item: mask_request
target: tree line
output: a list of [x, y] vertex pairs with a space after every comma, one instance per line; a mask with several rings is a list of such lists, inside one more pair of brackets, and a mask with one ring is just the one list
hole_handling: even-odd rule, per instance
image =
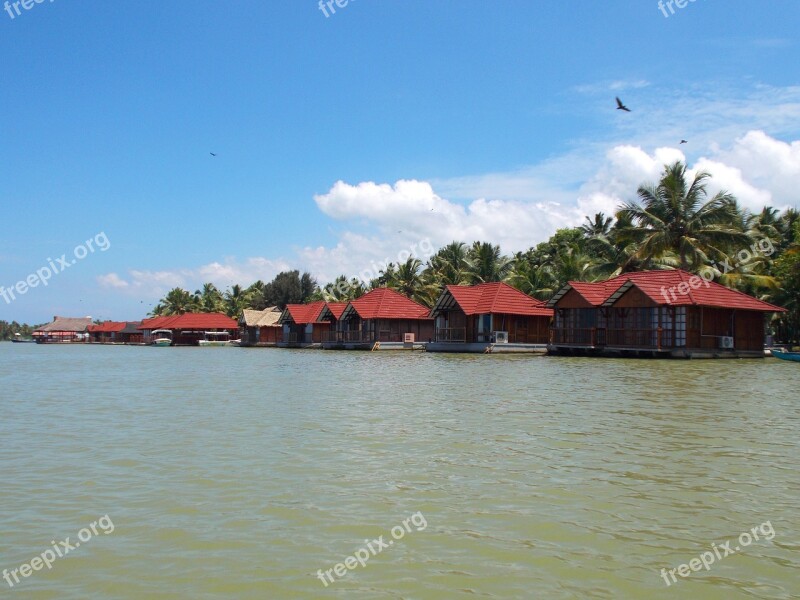
[[522, 252], [506, 256], [497, 245], [486, 242], [450, 242], [425, 261], [412, 256], [400, 264], [390, 263], [369, 283], [343, 274], [321, 288], [311, 274], [294, 271], [280, 273], [269, 284], [259, 281], [246, 288], [236, 285], [222, 292], [209, 282], [193, 294], [180, 288], [172, 289], [153, 310], [153, 315], [169, 315], [192, 311], [225, 313], [236, 318], [244, 308], [262, 308], [320, 300], [346, 303], [377, 287], [389, 287], [430, 308], [446, 285], [468, 285], [502, 281], [538, 299], [546, 300], [568, 281], [597, 281], [632, 271], [680, 268], [788, 309], [788, 313], [774, 317], [770, 327], [780, 340], [795, 343], [800, 335], [800, 212], [792, 208], [782, 212], [768, 206], [756, 214], [742, 208], [735, 197], [723, 191], [709, 198], [707, 186], [710, 175], [702, 172], [690, 178], [685, 163], [666, 165], [659, 182], [639, 186], [636, 200], [622, 204], [612, 217], [599, 212], [579, 227], [559, 229], [550, 239]]
[[16, 321], [9, 322], [0, 320], [0, 341], [8, 341], [13, 339], [18, 332], [22, 338], [30, 338], [34, 330], [42, 325], [35, 325], [21, 324]]

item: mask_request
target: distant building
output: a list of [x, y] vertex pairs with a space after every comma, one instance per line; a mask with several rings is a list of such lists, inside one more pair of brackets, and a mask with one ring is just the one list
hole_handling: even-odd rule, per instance
[[321, 314], [326, 305], [325, 301], [318, 301], [307, 304], [288, 304], [280, 316], [278, 322], [283, 328], [278, 346], [307, 346], [320, 343], [326, 338], [331, 326], [330, 322], [321, 319]]
[[428, 308], [391, 289], [385, 288], [376, 288], [359, 298], [349, 302], [338, 319], [336, 334], [323, 344], [324, 348], [366, 349], [381, 346], [402, 348], [407, 340], [413, 340], [409, 343], [426, 342], [433, 337], [434, 331], [433, 322]]
[[595, 354], [627, 356], [718, 357], [764, 357], [765, 316], [783, 309], [682, 270], [662, 270], [629, 273], [598, 283], [570, 282], [555, 294], [547, 304], [555, 310], [550, 350], [559, 354]]
[[320, 319], [330, 323], [330, 328], [328, 333], [324, 342], [334, 342], [342, 338], [342, 328], [343, 324], [341, 320], [342, 315], [349, 302], [328, 302], [321, 312]]
[[142, 332], [137, 329], [142, 322], [121, 322], [107, 321], [97, 325], [92, 325], [88, 327], [89, 343], [114, 344], [134, 344], [142, 342]]
[[181, 315], [151, 318], [143, 321], [139, 328], [142, 333], [144, 343], [151, 343], [153, 331], [164, 330], [169, 330], [172, 334], [173, 345], [180, 346], [188, 346], [199, 345], [200, 340], [205, 338], [206, 334], [227, 332], [232, 340], [238, 332], [238, 322], [222, 313], [186, 313]]
[[544, 302], [531, 297], [505, 283], [499, 282], [467, 286], [448, 285], [439, 297], [430, 314], [435, 320], [435, 339], [427, 346], [428, 351], [454, 352], [517, 351], [546, 352], [553, 312]]
[[37, 343], [85, 343], [88, 339], [88, 329], [92, 324], [92, 317], [78, 318], [72, 318], [55, 316], [52, 322], [33, 331], [32, 336]]
[[278, 323], [282, 313], [278, 307], [270, 307], [263, 310], [256, 310], [244, 309], [239, 321], [240, 340], [242, 346], [275, 346], [280, 339], [283, 331], [282, 325]]

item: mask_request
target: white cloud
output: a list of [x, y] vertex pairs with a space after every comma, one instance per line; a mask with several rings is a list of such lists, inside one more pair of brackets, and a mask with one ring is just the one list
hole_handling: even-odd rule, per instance
[[[355, 275], [375, 260], [396, 255], [399, 249], [408, 247], [408, 232], [429, 239], [437, 248], [453, 240], [470, 242], [478, 240], [500, 244], [505, 252], [523, 250], [547, 238], [559, 228], [578, 225], [587, 217], [601, 211], [611, 216], [623, 202], [636, 199], [639, 185], [657, 182], [666, 165], [678, 161], [689, 162], [689, 177], [700, 171], [710, 172], [709, 196], [723, 189], [735, 195], [743, 207], [758, 212], [766, 203], [784, 207], [775, 197], [784, 197], [800, 187], [800, 142], [787, 143], [773, 138], [760, 131], [750, 131], [723, 151], [718, 144], [692, 162], [684, 153], [685, 146], [660, 146], [649, 152], [639, 145], [621, 144], [611, 147], [580, 183], [574, 176], [559, 178], [569, 164], [586, 173], [591, 163], [582, 151], [576, 151], [574, 160], [566, 156], [547, 161], [547, 167], [540, 165], [507, 173], [493, 173], [432, 182], [400, 181], [394, 184], [364, 182], [352, 185], [339, 180], [328, 193], [314, 197], [324, 214], [348, 223], [350, 229], [342, 234], [339, 243], [333, 248], [303, 248], [299, 259], [324, 282], [341, 273]], [[468, 201], [451, 200], [447, 197], [472, 199]]]
[[106, 275], [98, 276], [97, 280], [101, 287], [116, 289], [123, 289], [129, 287], [130, 284], [126, 281], [120, 278], [117, 273], [112, 272]]
[[280, 272], [293, 268], [287, 261], [280, 259], [275, 260], [262, 257], [252, 257], [240, 262], [231, 257], [222, 262], [214, 262], [192, 269], [154, 271], [130, 269], [125, 280], [116, 273], [111, 273], [97, 277], [98, 283], [103, 287], [116, 290], [139, 297], [160, 298], [173, 288], [182, 287], [191, 291], [198, 289], [206, 282], [211, 282], [221, 289], [235, 284], [249, 285], [257, 280], [270, 281]]
[[[131, 271], [127, 281], [113, 273], [103, 277], [103, 285], [126, 292], [146, 290], [158, 295], [176, 285], [194, 289], [207, 280], [221, 286], [270, 279], [280, 271], [292, 268], [311, 271], [323, 284], [339, 275], [375, 274], [388, 261], [399, 262], [412, 248], [428, 243], [437, 248], [451, 241], [489, 241], [500, 245], [505, 252], [520, 251], [548, 238], [557, 228], [575, 226], [599, 211], [611, 215], [621, 203], [635, 199], [639, 185], [657, 182], [665, 164], [687, 161], [693, 174], [702, 169], [711, 172], [710, 193], [725, 189], [738, 197], [742, 205], [756, 212], [767, 203], [779, 208], [794, 205], [800, 185], [800, 141], [782, 141], [797, 139], [800, 116], [800, 86], [778, 88], [754, 83], [745, 93], [723, 86], [690, 86], [678, 91], [660, 89], [641, 78], [587, 84], [573, 89], [565, 104], [583, 117], [599, 120], [609, 133], [587, 139], [570, 140], [572, 148], [532, 165], [512, 169], [422, 181], [409, 178], [392, 183], [371, 181], [334, 183], [328, 192], [314, 197], [320, 211], [341, 225], [335, 245], [299, 247], [289, 259], [251, 258], [241, 261], [226, 259], [191, 269], [161, 272]], [[613, 107], [613, 96], [623, 91], [633, 113], [618, 113]], [[589, 97], [607, 95], [611, 102]], [[678, 144], [685, 137], [689, 144]]]

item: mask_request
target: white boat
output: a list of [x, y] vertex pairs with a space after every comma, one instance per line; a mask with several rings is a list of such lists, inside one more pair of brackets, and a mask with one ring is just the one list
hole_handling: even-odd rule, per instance
[[198, 345], [202, 347], [217, 346], [226, 346], [230, 345], [230, 333], [226, 331], [205, 331], [202, 339], [198, 341]]
[[172, 338], [172, 330], [158, 329], [160, 330], [154, 330], [151, 334], [151, 345], [161, 347], [171, 346], [173, 341]]

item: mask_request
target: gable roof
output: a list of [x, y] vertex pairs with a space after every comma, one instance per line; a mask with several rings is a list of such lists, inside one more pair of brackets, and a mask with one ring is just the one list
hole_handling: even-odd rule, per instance
[[121, 333], [131, 334], [135, 334], [139, 333], [138, 329], [142, 322], [126, 322], [126, 326], [121, 330]]
[[244, 309], [239, 322], [248, 327], [256, 327], [277, 326], [281, 313], [280, 309], [276, 305], [259, 311], [259, 310]]
[[553, 317], [553, 310], [546, 307], [545, 303], [531, 297], [503, 282], [496, 282], [469, 286], [448, 285], [442, 293], [430, 313], [431, 317], [435, 317], [438, 313], [458, 306], [466, 315], [493, 314]]
[[162, 324], [167, 322], [173, 318], [172, 316], [157, 316], [159, 317], [148, 318], [144, 319], [141, 323], [138, 328], [140, 330], [155, 330], [161, 328]]
[[120, 332], [126, 327], [127, 323], [125, 322], [119, 322], [107, 321], [97, 325], [90, 325], [87, 329], [89, 333], [115, 333]]
[[278, 323], [294, 323], [298, 325], [305, 325], [311, 323], [316, 323], [320, 322], [320, 315], [326, 304], [325, 301], [317, 301], [307, 304], [288, 304], [280, 316]]
[[186, 313], [181, 315], [151, 318], [144, 320], [139, 328], [144, 330], [167, 329], [234, 329], [238, 328], [238, 323], [233, 319], [221, 313]]
[[327, 302], [320, 314], [318, 318], [322, 321], [339, 321], [344, 311], [349, 303], [345, 302]]
[[55, 316], [52, 322], [36, 329], [35, 332], [73, 332], [82, 333], [87, 331], [92, 324], [92, 317], [77, 318], [63, 317]]
[[[771, 312], [783, 312], [783, 309], [712, 281], [706, 281], [700, 277], [679, 269], [670, 269], [626, 273], [604, 281], [591, 283], [570, 281], [563, 287], [548, 301], [547, 306], [554, 307], [562, 297], [572, 289], [594, 307], [611, 306], [631, 287], [635, 286], [656, 304], [672, 306], [700, 306]], [[679, 286], [686, 289], [684, 294], [677, 290]], [[690, 281], [699, 287], [693, 288]]]
[[712, 281], [707, 281], [697, 276], [682, 270], [670, 270], [668, 271], [651, 271], [629, 274], [625, 281], [610, 293], [602, 306], [612, 306], [626, 292], [632, 287], [636, 287], [657, 305], [684, 306], [699, 306], [768, 312], [786, 312], [784, 309]]
[[340, 319], [342, 315], [348, 304], [348, 302], [330, 302], [326, 304], [328, 310], [336, 320]]
[[430, 319], [429, 309], [389, 288], [376, 288], [357, 299], [351, 301], [344, 310], [341, 318], [346, 319], [356, 315], [363, 319], [404, 319], [425, 320]]

